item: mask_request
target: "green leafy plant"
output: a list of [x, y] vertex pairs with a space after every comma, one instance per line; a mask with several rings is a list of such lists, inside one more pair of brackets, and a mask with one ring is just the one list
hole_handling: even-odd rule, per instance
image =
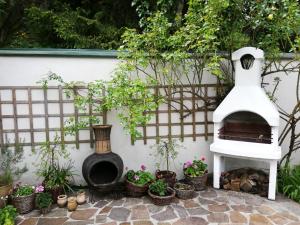
[[73, 163], [71, 160], [66, 164], [62, 166], [60, 164], [60, 159], [68, 159], [69, 153], [65, 147], [61, 145], [59, 136], [55, 134], [54, 141], [54, 145], [50, 144], [50, 142], [45, 142], [41, 147], [38, 152], [39, 160], [37, 175], [44, 178], [44, 184], [46, 189], [53, 189], [61, 187], [64, 191], [71, 190], [70, 183], [73, 179], [76, 174], [73, 170]]
[[27, 196], [33, 194], [35, 191], [35, 186], [25, 185], [17, 184], [13, 191], [13, 197], [18, 197]]
[[39, 209], [43, 208], [47, 208], [47, 207], [51, 206], [52, 202], [53, 204], [52, 195], [46, 192], [41, 192], [43, 193], [39, 193], [36, 198], [36, 205]]
[[[120, 121], [125, 130], [135, 139], [141, 135], [137, 128], [140, 125], [144, 125], [151, 119], [150, 115], [144, 113], [144, 112], [156, 109], [160, 101], [159, 97], [155, 97], [146, 84], [150, 84], [155, 85], [156, 81], [153, 79], [147, 79], [147, 83], [142, 78], [130, 78], [125, 74], [122, 66], [116, 70], [114, 75], [110, 81], [95, 80], [89, 83], [78, 81], [65, 82], [60, 75], [50, 72], [49, 75], [38, 82], [46, 89], [48, 86], [49, 81], [55, 81], [60, 85], [64, 86], [65, 93], [67, 97], [73, 97], [77, 109], [81, 112], [87, 112], [91, 104], [96, 114], [98, 114], [110, 110], [117, 110]], [[65, 128], [68, 134], [73, 134], [80, 129], [88, 127], [90, 123], [97, 124], [102, 123], [97, 116], [92, 115], [90, 116], [80, 117], [79, 121], [75, 121], [74, 118], [67, 120]], [[81, 86], [88, 89], [79, 89]], [[131, 70], [128, 67], [126, 71]], [[104, 96], [103, 90], [105, 90], [105, 94]], [[132, 67], [131, 72], [134, 72]]]
[[285, 167], [281, 167], [278, 174], [278, 191], [282, 193], [288, 197], [298, 202], [300, 202], [300, 165], [295, 166], [293, 167], [289, 165]]
[[128, 171], [125, 176], [128, 181], [135, 184], [135, 185], [142, 186], [143, 186], [150, 183], [150, 182], [154, 181], [155, 178], [154, 177], [150, 172], [146, 171], [146, 168], [143, 164], [140, 171], [139, 169], [138, 171], [130, 170]]
[[17, 165], [22, 161], [24, 150], [23, 152], [23, 148], [20, 143], [16, 145], [14, 149], [9, 147], [9, 143], [7, 140], [7, 143], [1, 148], [0, 153], [0, 186], [2, 185], [6, 185], [12, 183], [14, 179], [19, 179], [21, 175], [27, 171], [27, 167], [26, 166], [20, 167]]
[[206, 173], [207, 173], [207, 165], [208, 164], [204, 163], [205, 158], [203, 156], [201, 160], [193, 160], [193, 162], [189, 161], [185, 162], [183, 167], [184, 173], [184, 174], [189, 176], [192, 177], [196, 177], [201, 176]]
[[150, 183], [149, 189], [152, 193], [160, 196], [165, 196], [167, 194], [167, 190], [168, 186], [166, 182], [164, 180], [160, 179], [156, 181], [151, 184]]
[[168, 140], [159, 140], [161, 141], [157, 144], [150, 147], [155, 149], [153, 150], [155, 151], [153, 154], [157, 161], [156, 165], [158, 169], [160, 169], [161, 165], [165, 163], [166, 163], [166, 167], [167, 171], [170, 171], [170, 160], [174, 160], [173, 161], [177, 158], [178, 154], [178, 148], [182, 147], [178, 142], [176, 139], [172, 139]]
[[17, 211], [13, 206], [9, 205], [8, 205], [2, 209], [0, 209], [0, 225], [13, 225], [15, 224], [15, 220], [17, 215]]

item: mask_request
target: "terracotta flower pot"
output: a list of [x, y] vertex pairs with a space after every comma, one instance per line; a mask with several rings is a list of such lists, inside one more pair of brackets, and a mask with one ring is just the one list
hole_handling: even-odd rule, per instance
[[140, 197], [146, 194], [149, 187], [149, 184], [143, 185], [145, 186], [140, 186], [135, 184], [131, 182], [126, 179], [125, 181], [125, 185], [126, 191], [129, 196], [136, 197]]
[[57, 198], [57, 205], [61, 208], [65, 207], [67, 203], [67, 195], [59, 195]]
[[30, 194], [32, 195], [16, 197], [12, 197], [12, 205], [16, 208], [18, 213], [23, 214], [28, 213], [34, 209], [35, 205], [35, 193]]
[[187, 183], [194, 186], [196, 191], [200, 191], [205, 189], [206, 188], [207, 178], [208, 175], [207, 172], [201, 176], [195, 177], [191, 177], [187, 175], [185, 175], [185, 179]]
[[10, 184], [0, 185], [0, 197], [4, 197], [10, 195], [12, 192], [13, 188], [13, 184], [12, 183]]
[[149, 190], [148, 189], [148, 194], [150, 197], [152, 201], [155, 205], [164, 206], [162, 205], [167, 205], [171, 204], [174, 199], [175, 195], [175, 190], [171, 189], [173, 188], [168, 188], [167, 192], [168, 192], [166, 196], [161, 196], [154, 194]]
[[68, 200], [67, 207], [69, 211], [75, 211], [77, 208], [77, 204], [78, 206], [77, 202], [76, 197], [69, 197]]
[[76, 200], [79, 205], [80, 205], [85, 203], [86, 201], [86, 192], [84, 191], [80, 191], [77, 193]]
[[159, 179], [164, 179], [166, 183], [167, 183], [169, 187], [173, 187], [176, 182], [176, 173], [172, 171], [163, 170], [165, 171], [163, 171], [157, 170], [155, 174], [156, 178]]

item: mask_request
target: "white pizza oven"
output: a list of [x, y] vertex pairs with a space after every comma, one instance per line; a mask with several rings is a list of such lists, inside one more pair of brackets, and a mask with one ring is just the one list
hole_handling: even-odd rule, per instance
[[210, 145], [210, 149], [214, 154], [214, 188], [220, 188], [220, 176], [224, 169], [224, 157], [243, 158], [254, 160], [259, 160], [268, 162], [270, 171], [269, 176], [269, 185], [268, 198], [275, 201], [277, 168], [277, 162], [281, 157], [281, 149], [278, 145], [279, 112], [261, 87], [261, 70], [264, 57], [264, 53], [262, 50], [250, 47], [246, 47], [235, 51], [232, 55], [232, 59], [234, 63], [235, 73], [235, 86], [213, 113], [214, 131], [214, 142]]

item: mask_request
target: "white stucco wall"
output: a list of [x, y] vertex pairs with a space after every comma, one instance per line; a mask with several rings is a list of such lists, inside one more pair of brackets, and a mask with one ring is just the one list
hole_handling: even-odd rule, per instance
[[[77, 80], [91, 81], [97, 79], [109, 79], [117, 65], [118, 60], [114, 58], [78, 57], [41, 57], [0, 56], [0, 86], [29, 86], [36, 85], [36, 82], [44, 76], [50, 71], [61, 75], [66, 81]], [[111, 136], [112, 150], [121, 156], [124, 162], [124, 166], [130, 169], [138, 169], [142, 163], [154, 172], [155, 168], [155, 161], [153, 157], [149, 155], [151, 152], [150, 146], [154, 144], [154, 141], [148, 141], [149, 144], [144, 145], [142, 141], [137, 141], [134, 146], [131, 145], [129, 136], [125, 134], [118, 120], [115, 112], [108, 112], [108, 123], [112, 123], [113, 127]], [[195, 142], [190, 138], [186, 138], [183, 144], [184, 148], [180, 149], [179, 155], [174, 168], [180, 179], [182, 176], [182, 163], [195, 157], [205, 156], [209, 166], [209, 171], [212, 171], [213, 166], [211, 153], [209, 151], [209, 145], [212, 140], [211, 136], [207, 142], [204, 138], [198, 138]], [[280, 105], [289, 110], [296, 101], [294, 92], [296, 75], [292, 74], [289, 76], [281, 75], [282, 82], [281, 82], [277, 98]], [[71, 157], [75, 164], [75, 169], [79, 175], [76, 179], [78, 183], [84, 183], [81, 173], [81, 167], [84, 160], [93, 151], [88, 144], [81, 144], [79, 150], [76, 150], [74, 146], [69, 146], [71, 153]], [[35, 165], [37, 156], [32, 154], [30, 148], [26, 148], [25, 157], [25, 161], [30, 170], [21, 178], [25, 182], [32, 182], [35, 175]], [[229, 165], [232, 167], [239, 167], [247, 165], [248, 161], [234, 160]], [[206, 82], [210, 83], [214, 83], [214, 77], [206, 74]], [[300, 154], [293, 158], [293, 162], [299, 164]], [[286, 142], [283, 146], [283, 152], [286, 148]], [[260, 167], [265, 165], [261, 164], [255, 164]]]

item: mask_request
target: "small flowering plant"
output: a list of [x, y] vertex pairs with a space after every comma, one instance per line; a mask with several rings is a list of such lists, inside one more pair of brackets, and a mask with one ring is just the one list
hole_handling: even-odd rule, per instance
[[28, 185], [27, 184], [23, 185], [20, 183], [18, 183], [15, 187], [13, 193], [13, 197], [19, 197], [26, 196], [30, 195], [34, 193], [40, 193], [44, 191], [44, 187], [41, 185], [40, 184], [36, 186]]
[[141, 169], [137, 171], [131, 170], [128, 171], [125, 176], [127, 180], [128, 181], [135, 184], [135, 185], [142, 186], [146, 185], [150, 183], [155, 179], [153, 175], [150, 172], [146, 171], [146, 167], [145, 165], [141, 165]]
[[184, 163], [183, 168], [184, 174], [191, 177], [196, 177], [204, 175], [206, 172], [207, 174], [207, 164], [203, 161], [205, 161], [205, 158], [203, 157], [199, 160], [188, 161]]

